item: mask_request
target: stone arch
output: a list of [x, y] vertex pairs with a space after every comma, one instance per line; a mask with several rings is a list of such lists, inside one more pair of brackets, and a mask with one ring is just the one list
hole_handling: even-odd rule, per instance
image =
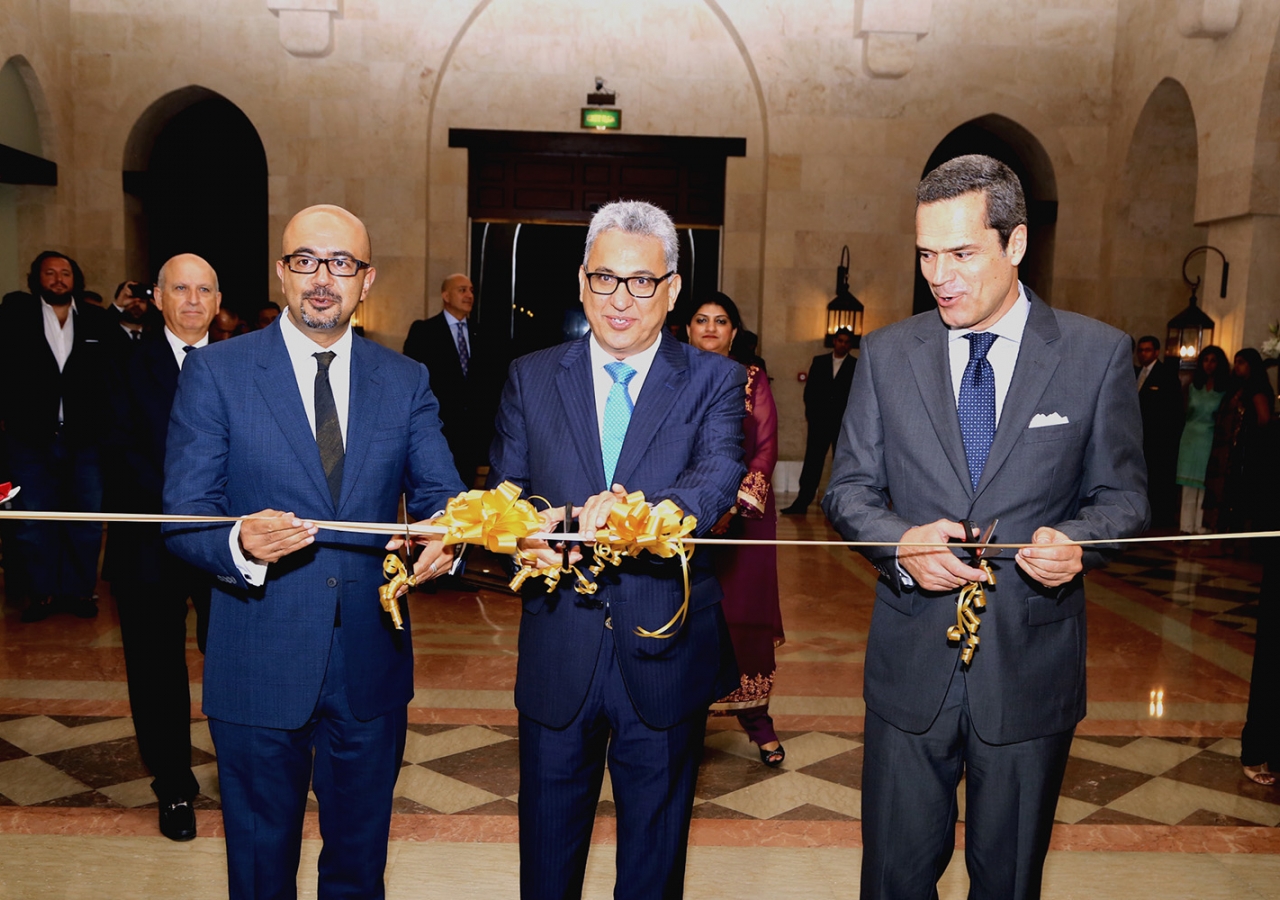
[[[1110, 239], [1103, 244], [1104, 270], [1109, 273], [1109, 322], [1136, 336], [1146, 334], [1163, 335], [1168, 320], [1186, 306], [1189, 292], [1181, 277], [1181, 262], [1189, 250], [1208, 242], [1208, 228], [1195, 224], [1199, 163], [1198, 135], [1192, 103], [1184, 85], [1172, 78], [1164, 78], [1153, 88], [1135, 122], [1110, 205]], [[1203, 274], [1204, 256], [1192, 262], [1197, 270], [1190, 275]]]
[[56, 167], [49, 162], [54, 156], [49, 150], [53, 143], [53, 130], [40, 82], [33, 68], [23, 55], [15, 55], [8, 58], [0, 68], [0, 144], [19, 152], [15, 156], [24, 162], [13, 167], [22, 170], [14, 180], [22, 183], [0, 183], [0, 294], [17, 289], [25, 289], [24, 261], [32, 255], [27, 244], [35, 230], [26, 219], [36, 195], [31, 192], [49, 190], [34, 185], [49, 185], [56, 181]]
[[[430, 90], [427, 115], [427, 178], [428, 260], [427, 284], [433, 284], [448, 271], [466, 267], [466, 219], [457, 221], [457, 228], [442, 229], [442, 208], [465, 209], [466, 167], [454, 163], [447, 145], [449, 127], [495, 127], [485, 122], [471, 120], [448, 107], [449, 75], [459, 68], [477, 76], [476, 60], [486, 62], [481, 50], [466, 58], [472, 42], [467, 39], [484, 26], [486, 16], [502, 14], [505, 27], [535, 39], [537, 35], [560, 31], [553, 38], [558, 43], [568, 42], [564, 29], [581, 28], [603, 9], [600, 4], [564, 4], [553, 9], [565, 28], [552, 29], [546, 24], [548, 9], [540, 7], [535, 13], [523, 13], [499, 0], [478, 0], [449, 42]], [[730, 43], [741, 67], [745, 89], [726, 103], [733, 124], [697, 128], [676, 133], [702, 135], [743, 134], [748, 140], [747, 159], [731, 161], [726, 187], [727, 194], [738, 192], [767, 197], [768, 119], [763, 87], [745, 41], [717, 0], [704, 0], [699, 4], [681, 3], [679, 12], [688, 16], [690, 8], [702, 7], [716, 24], [696, 30], [704, 36], [716, 27]], [[736, 256], [756, 260], [750, 270], [725, 271], [726, 289], [736, 293], [744, 310], [755, 310], [756, 326], [763, 315], [764, 238], [764, 212], [750, 232], [725, 235], [727, 245], [739, 240], [751, 247]], [[539, 109], [547, 111], [536, 87], [524, 86], [529, 102], [519, 104], [529, 121], [503, 122], [503, 128], [555, 131], [576, 129], [578, 123], [565, 119], [538, 122]], [[649, 71], [630, 69], [632, 101], [641, 91], [652, 90], [658, 96], [665, 88], [654, 84], [664, 68], [655, 63]], [[583, 70], [570, 76], [586, 91], [597, 60], [582, 59]], [[642, 123], [634, 134], [667, 134], [668, 124]], [[618, 76], [608, 53], [599, 62], [603, 75], [616, 83]], [[645, 10], [639, 26], [659, 28], [665, 17]], [[512, 18], [534, 15], [534, 27], [527, 29], [512, 24]], [[697, 55], [691, 53], [677, 62], [682, 65], [697, 65]], [[552, 73], [536, 71], [539, 62], [535, 58], [531, 82]], [[670, 32], [664, 27], [655, 38], [657, 42]], [[611, 6], [605, 12], [616, 19], [616, 10]]]
[[268, 284], [263, 278], [270, 249], [268, 230], [267, 157], [256, 127], [238, 106], [219, 93], [199, 85], [189, 85], [167, 93], [151, 103], [137, 118], [124, 144], [122, 163], [125, 198], [126, 271], [134, 278], [151, 278], [166, 259], [179, 252], [194, 252], [206, 258], [218, 273], [224, 304], [243, 315], [251, 315], [268, 297]]
[[[921, 171], [922, 176], [947, 160], [966, 154], [979, 153], [994, 157], [1010, 166], [1021, 180], [1027, 203], [1029, 232], [1033, 235], [1028, 253], [1019, 270], [1020, 279], [1047, 302], [1052, 300], [1054, 246], [1058, 205], [1058, 186], [1053, 162], [1042, 144], [1032, 132], [1015, 120], [997, 113], [987, 113], [960, 124], [945, 135], [930, 154]], [[927, 284], [916, 267], [913, 312], [921, 312], [934, 308], [934, 300]]]

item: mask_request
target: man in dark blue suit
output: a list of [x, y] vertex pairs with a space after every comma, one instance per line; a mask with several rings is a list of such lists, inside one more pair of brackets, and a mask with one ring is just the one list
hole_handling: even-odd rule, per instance
[[[598, 593], [586, 598], [575, 593], [568, 576], [552, 594], [534, 582], [525, 588], [515, 699], [519, 711], [521, 894], [525, 900], [580, 897], [594, 816], [607, 758], [617, 810], [617, 898], [682, 897], [689, 822], [708, 705], [738, 683], [716, 584], [705, 555], [694, 555], [688, 617], [670, 639], [638, 636], [636, 629], [657, 629], [673, 617], [685, 596], [679, 560], [629, 559], [597, 576]], [[639, 489], [652, 504], [669, 498], [705, 532], [733, 504], [742, 474], [741, 425], [745, 400], [745, 369], [726, 358], [696, 350], [663, 334], [663, 324], [679, 293], [676, 232], [667, 213], [646, 203], [622, 202], [601, 207], [590, 226], [578, 282], [590, 333], [581, 339], [523, 357], [513, 364], [500, 408], [491, 458], [491, 483], [510, 480], [556, 507], [574, 504], [581, 532], [602, 527], [615, 500]], [[540, 567], [559, 564], [561, 552], [542, 544], [531, 546]]]
[[[159, 803], [159, 824], [162, 834], [178, 842], [196, 837], [196, 821], [192, 804], [200, 789], [191, 768], [190, 695], [186, 650], [188, 597], [196, 607], [198, 642], [202, 650], [210, 596], [209, 576], [165, 550], [159, 525], [144, 523], [113, 523], [108, 530], [108, 550], [114, 562], [112, 589], [119, 612], [132, 717], [140, 753], [153, 778], [152, 786]], [[118, 512], [160, 512], [168, 425], [179, 375], [191, 352], [208, 344], [208, 328], [222, 300], [216, 274], [206, 261], [190, 253], [172, 257], [159, 271], [154, 296], [165, 326], [136, 342], [122, 367], [122, 382], [112, 394], [113, 419], [105, 469], [112, 504]]]
[[[382, 898], [393, 791], [404, 747], [407, 706], [413, 692], [410, 626], [396, 632], [377, 600], [385, 548], [377, 536], [318, 530], [312, 520], [395, 521], [402, 493], [410, 516], [421, 520], [461, 491], [440, 427], [425, 367], [353, 334], [347, 324], [374, 281], [368, 234], [360, 220], [337, 206], [316, 206], [299, 212], [285, 229], [277, 270], [289, 310], [270, 327], [194, 353], [184, 366], [173, 408], [166, 455], [164, 508], [167, 513], [245, 517], [233, 526], [165, 526], [169, 550], [215, 575], [204, 675], [204, 703], [217, 753], [232, 898], [294, 898], [308, 786], [315, 788], [324, 843], [319, 862], [319, 898]], [[452, 552], [432, 540], [414, 564], [419, 580], [447, 570]]]

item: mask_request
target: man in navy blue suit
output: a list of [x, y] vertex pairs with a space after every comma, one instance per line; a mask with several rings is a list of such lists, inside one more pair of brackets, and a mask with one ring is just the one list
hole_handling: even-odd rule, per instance
[[[521, 895], [526, 900], [580, 897], [594, 816], [607, 759], [617, 811], [617, 898], [682, 897], [689, 822], [708, 705], [738, 683], [717, 585], [704, 555], [694, 554], [688, 617], [670, 639], [638, 636], [636, 629], [657, 629], [673, 617], [685, 596], [679, 560], [629, 559], [597, 576], [598, 594], [577, 595], [568, 576], [552, 594], [533, 582], [524, 591], [515, 700], [519, 713]], [[668, 214], [647, 203], [621, 202], [603, 206], [592, 219], [579, 278], [580, 295], [591, 333], [577, 340], [523, 357], [513, 363], [499, 412], [491, 458], [491, 483], [509, 480], [558, 508], [573, 503], [581, 532], [602, 527], [615, 500], [639, 489], [652, 504], [668, 498], [697, 521], [702, 534], [733, 504], [742, 474], [741, 424], [745, 406], [745, 369], [731, 360], [678, 343], [662, 330], [680, 290], [677, 235]], [[529, 546], [541, 567], [559, 564], [562, 553], [541, 543]]]
[[[276, 264], [289, 310], [270, 327], [193, 353], [183, 367], [169, 427], [163, 505], [167, 513], [245, 517], [233, 526], [165, 526], [168, 549], [215, 576], [206, 653], [203, 704], [217, 753], [232, 898], [294, 898], [308, 787], [315, 789], [324, 844], [319, 861], [319, 898], [382, 898], [393, 791], [405, 742], [407, 705], [413, 693], [411, 630], [394, 631], [378, 600], [384, 550], [381, 537], [317, 529], [314, 520], [395, 521], [402, 493], [410, 516], [421, 520], [462, 490], [443, 437], [425, 367], [353, 334], [347, 323], [375, 280], [367, 231], [358, 218], [336, 206], [315, 206], [298, 213], [284, 230], [282, 258]], [[452, 551], [429, 541], [413, 567], [420, 580], [447, 570]]]

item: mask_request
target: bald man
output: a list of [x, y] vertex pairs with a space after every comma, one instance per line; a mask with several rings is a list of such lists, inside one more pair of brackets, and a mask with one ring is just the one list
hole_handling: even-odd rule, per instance
[[[166, 551], [158, 524], [112, 523], [108, 533], [109, 552], [113, 560], [111, 583], [120, 618], [131, 710], [140, 753], [153, 778], [152, 787], [159, 804], [159, 829], [169, 839], [182, 842], [197, 836], [193, 802], [200, 789], [191, 767], [190, 696], [186, 651], [188, 598], [197, 609], [198, 635], [202, 636], [209, 606], [209, 580], [202, 572]], [[222, 302], [215, 271], [202, 257], [184, 253], [167, 261], [158, 274], [154, 297], [165, 324], [159, 332], [146, 332], [122, 365], [124, 376], [118, 389], [112, 392], [114, 413], [105, 471], [113, 504], [118, 511], [158, 513], [161, 509], [165, 449], [170, 413], [181, 370], [191, 352], [208, 344], [210, 324]]]
[[488, 464], [488, 449], [493, 436], [493, 423], [507, 368], [507, 360], [500, 344], [482, 338], [470, 319], [475, 299], [472, 281], [465, 274], [455, 273], [445, 278], [441, 286], [442, 312], [431, 318], [417, 321], [411, 326], [403, 348], [404, 354], [426, 365], [430, 373], [432, 388], [439, 400], [443, 430], [462, 481], [470, 487], [475, 479], [477, 468]]
[[[166, 526], [168, 548], [215, 578], [207, 642], [203, 702], [217, 754], [232, 899], [294, 897], [308, 787], [315, 789], [324, 844], [319, 863], [319, 897], [382, 898], [393, 791], [404, 748], [408, 703], [413, 693], [411, 623], [396, 631], [378, 601], [386, 537], [318, 529], [315, 520], [396, 522], [402, 494], [412, 519], [425, 519], [463, 489], [449, 460], [425, 368], [354, 334], [348, 323], [375, 280], [368, 233], [359, 219], [339, 206], [313, 206], [298, 213], [285, 228], [277, 270], [288, 309], [271, 326], [192, 354], [180, 379], [168, 435], [164, 508], [167, 513], [245, 517], [234, 525]], [[425, 544], [413, 567], [422, 581], [447, 570], [452, 552], [436, 541]]]

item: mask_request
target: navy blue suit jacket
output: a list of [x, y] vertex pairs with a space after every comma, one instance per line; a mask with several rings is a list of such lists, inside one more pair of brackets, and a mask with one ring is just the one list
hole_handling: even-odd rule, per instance
[[[462, 489], [443, 438], [425, 367], [359, 336], [353, 338], [344, 479], [339, 503], [334, 507], [279, 324], [193, 352], [183, 366], [169, 426], [163, 496], [166, 513], [241, 516], [269, 507], [305, 518], [395, 522], [402, 491], [411, 517], [428, 518]], [[229, 546], [229, 526], [165, 526], [168, 549], [215, 576], [204, 676], [204, 711], [209, 716], [238, 724], [290, 729], [302, 726], [313, 711], [323, 682], [337, 606], [341, 603], [341, 638], [347, 662], [347, 694], [354, 716], [365, 721], [405, 705], [413, 695], [410, 626], [394, 632], [377, 599], [387, 536], [320, 531], [315, 543], [270, 565], [265, 586], [250, 587], [235, 567]]]
[[[668, 640], [638, 637], [634, 628], [655, 629], [670, 620], [683, 600], [680, 562], [644, 556], [598, 575], [599, 592], [590, 598], [575, 594], [570, 575], [550, 595], [538, 579], [525, 584], [515, 701], [521, 713], [549, 727], [559, 728], [571, 722], [585, 700], [604, 633], [607, 603], [623, 679], [643, 722], [664, 729], [692, 715], [704, 715], [709, 702], [736, 686], [737, 678], [719, 604], [721, 593], [709, 567], [709, 553], [694, 553], [690, 614], [677, 636]], [[631, 491], [641, 490], [653, 504], [667, 498], [698, 520], [698, 533], [705, 533], [734, 501], [744, 471], [741, 442], [746, 370], [731, 360], [678, 343], [665, 335], [637, 400], [613, 480]], [[506, 479], [555, 506], [580, 505], [590, 496], [608, 489], [602, 463], [589, 345], [586, 337], [517, 359], [511, 366], [496, 424], [497, 432], [491, 452], [491, 485]]]

